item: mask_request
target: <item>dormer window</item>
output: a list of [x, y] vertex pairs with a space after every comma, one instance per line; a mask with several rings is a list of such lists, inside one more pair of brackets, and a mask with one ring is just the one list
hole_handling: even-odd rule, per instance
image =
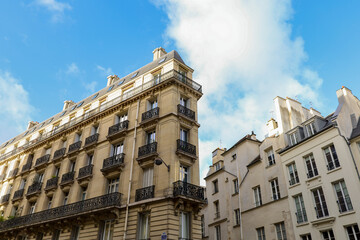
[[294, 145], [298, 143], [298, 139], [296, 133], [296, 132], [289, 134], [290, 145]]
[[312, 122], [310, 123], [306, 125], [305, 124], [306, 131], [308, 136], [311, 136], [315, 134], [316, 132], [316, 131], [315, 127], [314, 122]]
[[215, 171], [216, 171], [220, 170], [220, 166], [221, 168], [220, 163], [221, 162], [217, 162], [215, 165]]

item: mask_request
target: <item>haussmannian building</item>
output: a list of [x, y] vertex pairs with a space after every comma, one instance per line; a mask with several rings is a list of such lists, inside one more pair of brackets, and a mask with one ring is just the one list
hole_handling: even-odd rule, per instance
[[108, 76], [107, 87], [79, 102], [65, 101], [63, 111], [40, 123], [30, 122], [27, 130], [19, 135], [0, 145], [0, 239], [36, 240], [141, 239], [201, 239], [201, 217], [199, 213], [204, 203], [204, 190], [199, 184], [198, 133], [197, 102], [202, 96], [202, 87], [192, 80], [193, 69], [187, 66], [176, 51], [167, 52], [162, 48], [156, 48], [153, 53], [153, 61], [125, 77]]

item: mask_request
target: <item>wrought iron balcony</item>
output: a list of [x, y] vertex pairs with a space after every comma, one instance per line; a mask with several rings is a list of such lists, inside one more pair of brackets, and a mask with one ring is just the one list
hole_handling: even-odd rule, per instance
[[122, 122], [120, 122], [118, 123], [110, 127], [109, 126], [108, 133], [108, 137], [112, 137], [124, 132], [128, 129], [129, 122], [130, 121], [126, 120]]
[[150, 110], [146, 112], [142, 113], [142, 119], [143, 123], [145, 121], [151, 120], [149, 119], [154, 119], [159, 117], [159, 107], [157, 107], [155, 108]]
[[147, 199], [154, 198], [154, 195], [155, 185], [153, 185], [151, 186], [139, 189], [136, 190], [135, 201], [139, 201]]
[[177, 105], [178, 113], [179, 114], [183, 115], [193, 120], [195, 120], [195, 112], [188, 108], [187, 108], [184, 106], [180, 104]]
[[54, 177], [48, 180], [47, 181], [45, 189], [45, 190], [49, 191], [48, 190], [56, 188], [58, 183], [58, 177]]
[[120, 153], [120, 154], [104, 159], [103, 164], [103, 168], [100, 170], [103, 172], [111, 170], [115, 168], [121, 167], [124, 163], [124, 159], [125, 155], [124, 153]]
[[36, 182], [34, 183], [30, 186], [29, 187], [26, 195], [29, 196], [36, 194], [41, 192], [42, 182]]
[[75, 172], [69, 172], [64, 174], [63, 173], [60, 185], [62, 185], [73, 182], [74, 180]]
[[15, 192], [13, 196], [12, 201], [15, 201], [22, 198], [24, 193], [24, 189], [20, 189], [16, 191]]
[[1, 199], [0, 203], [3, 204], [9, 202], [10, 196], [10, 194], [5, 194], [7, 195], [3, 195], [1, 198]]
[[204, 201], [204, 188], [200, 186], [194, 185], [186, 182], [180, 181], [178, 181], [173, 183], [173, 187], [174, 187], [173, 193], [174, 197], [179, 196], [183, 196], [201, 201]]
[[24, 228], [35, 225], [55, 221], [66, 218], [75, 218], [79, 216], [84, 215], [91, 212], [92, 213], [103, 211], [113, 207], [117, 208], [121, 206], [121, 193], [112, 193], [110, 194], [104, 195], [86, 200], [66, 205], [27, 215], [19, 217], [14, 218], [6, 221], [0, 222], [0, 232], [10, 231], [15, 228]]
[[99, 135], [97, 132], [96, 134], [94, 134], [90, 136], [85, 139], [85, 147], [87, 147], [96, 143], [97, 143]]
[[35, 168], [36, 168], [43, 165], [44, 164], [48, 162], [50, 158], [50, 154], [47, 154], [37, 159], [35, 163]]
[[177, 142], [177, 151], [179, 151], [189, 155], [193, 157], [196, 157], [196, 146], [189, 143], [185, 141], [178, 139]]
[[21, 173], [23, 173], [30, 170], [31, 168], [32, 162], [31, 161], [29, 162], [24, 165], [23, 165]]
[[83, 141], [78, 141], [78, 142], [71, 144], [69, 147], [68, 153], [71, 153], [76, 151], [80, 149], [82, 142]]
[[8, 176], [10, 178], [14, 178], [17, 174], [19, 169], [18, 168], [14, 168], [16, 169], [11, 170]]
[[84, 167], [83, 167], [79, 169], [78, 180], [81, 179], [92, 176], [92, 172], [93, 168], [94, 165], [89, 165]]
[[138, 154], [139, 159], [141, 157], [155, 153], [157, 153], [157, 142], [152, 142], [152, 143], [145, 145], [141, 147], [139, 147]]
[[67, 148], [62, 148], [57, 150], [56, 150], [54, 154], [53, 160], [56, 160], [60, 158], [65, 155], [66, 149]]

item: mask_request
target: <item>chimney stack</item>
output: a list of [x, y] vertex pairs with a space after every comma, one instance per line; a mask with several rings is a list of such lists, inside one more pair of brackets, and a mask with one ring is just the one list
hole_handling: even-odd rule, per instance
[[156, 48], [153, 52], [153, 61], [154, 61], [160, 58], [164, 55], [167, 54], [167, 53], [164, 48], [160, 47]]
[[69, 107], [75, 104], [72, 100], [68, 100], [64, 101], [63, 111]]
[[27, 129], [28, 130], [38, 124], [38, 122], [34, 121], [29, 121]]
[[116, 75], [110, 75], [106, 78], [108, 79], [107, 83], [107, 87], [108, 86], [112, 84], [118, 80], [119, 80], [119, 77]]

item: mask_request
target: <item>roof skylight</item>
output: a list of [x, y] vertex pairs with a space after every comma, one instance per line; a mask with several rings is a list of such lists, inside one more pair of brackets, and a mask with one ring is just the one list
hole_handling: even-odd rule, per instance
[[136, 77], [138, 74], [138, 72], [134, 73], [131, 77], [132, 78]]
[[113, 85], [109, 87], [107, 91], [108, 92], [112, 90], [114, 86], [115, 85]]
[[65, 111], [59, 116], [61, 117], [67, 112]]
[[92, 98], [92, 100], [96, 98], [99, 94], [100, 93], [96, 93]]
[[79, 107], [83, 105], [84, 101], [80, 102], [82, 103], [79, 103], [77, 107]]
[[122, 84], [125, 80], [124, 79], [122, 80], [118, 83], [118, 86]]
[[160, 59], [158, 63], [159, 63], [159, 64], [164, 62], [166, 58], [165, 56], [164, 58]]

